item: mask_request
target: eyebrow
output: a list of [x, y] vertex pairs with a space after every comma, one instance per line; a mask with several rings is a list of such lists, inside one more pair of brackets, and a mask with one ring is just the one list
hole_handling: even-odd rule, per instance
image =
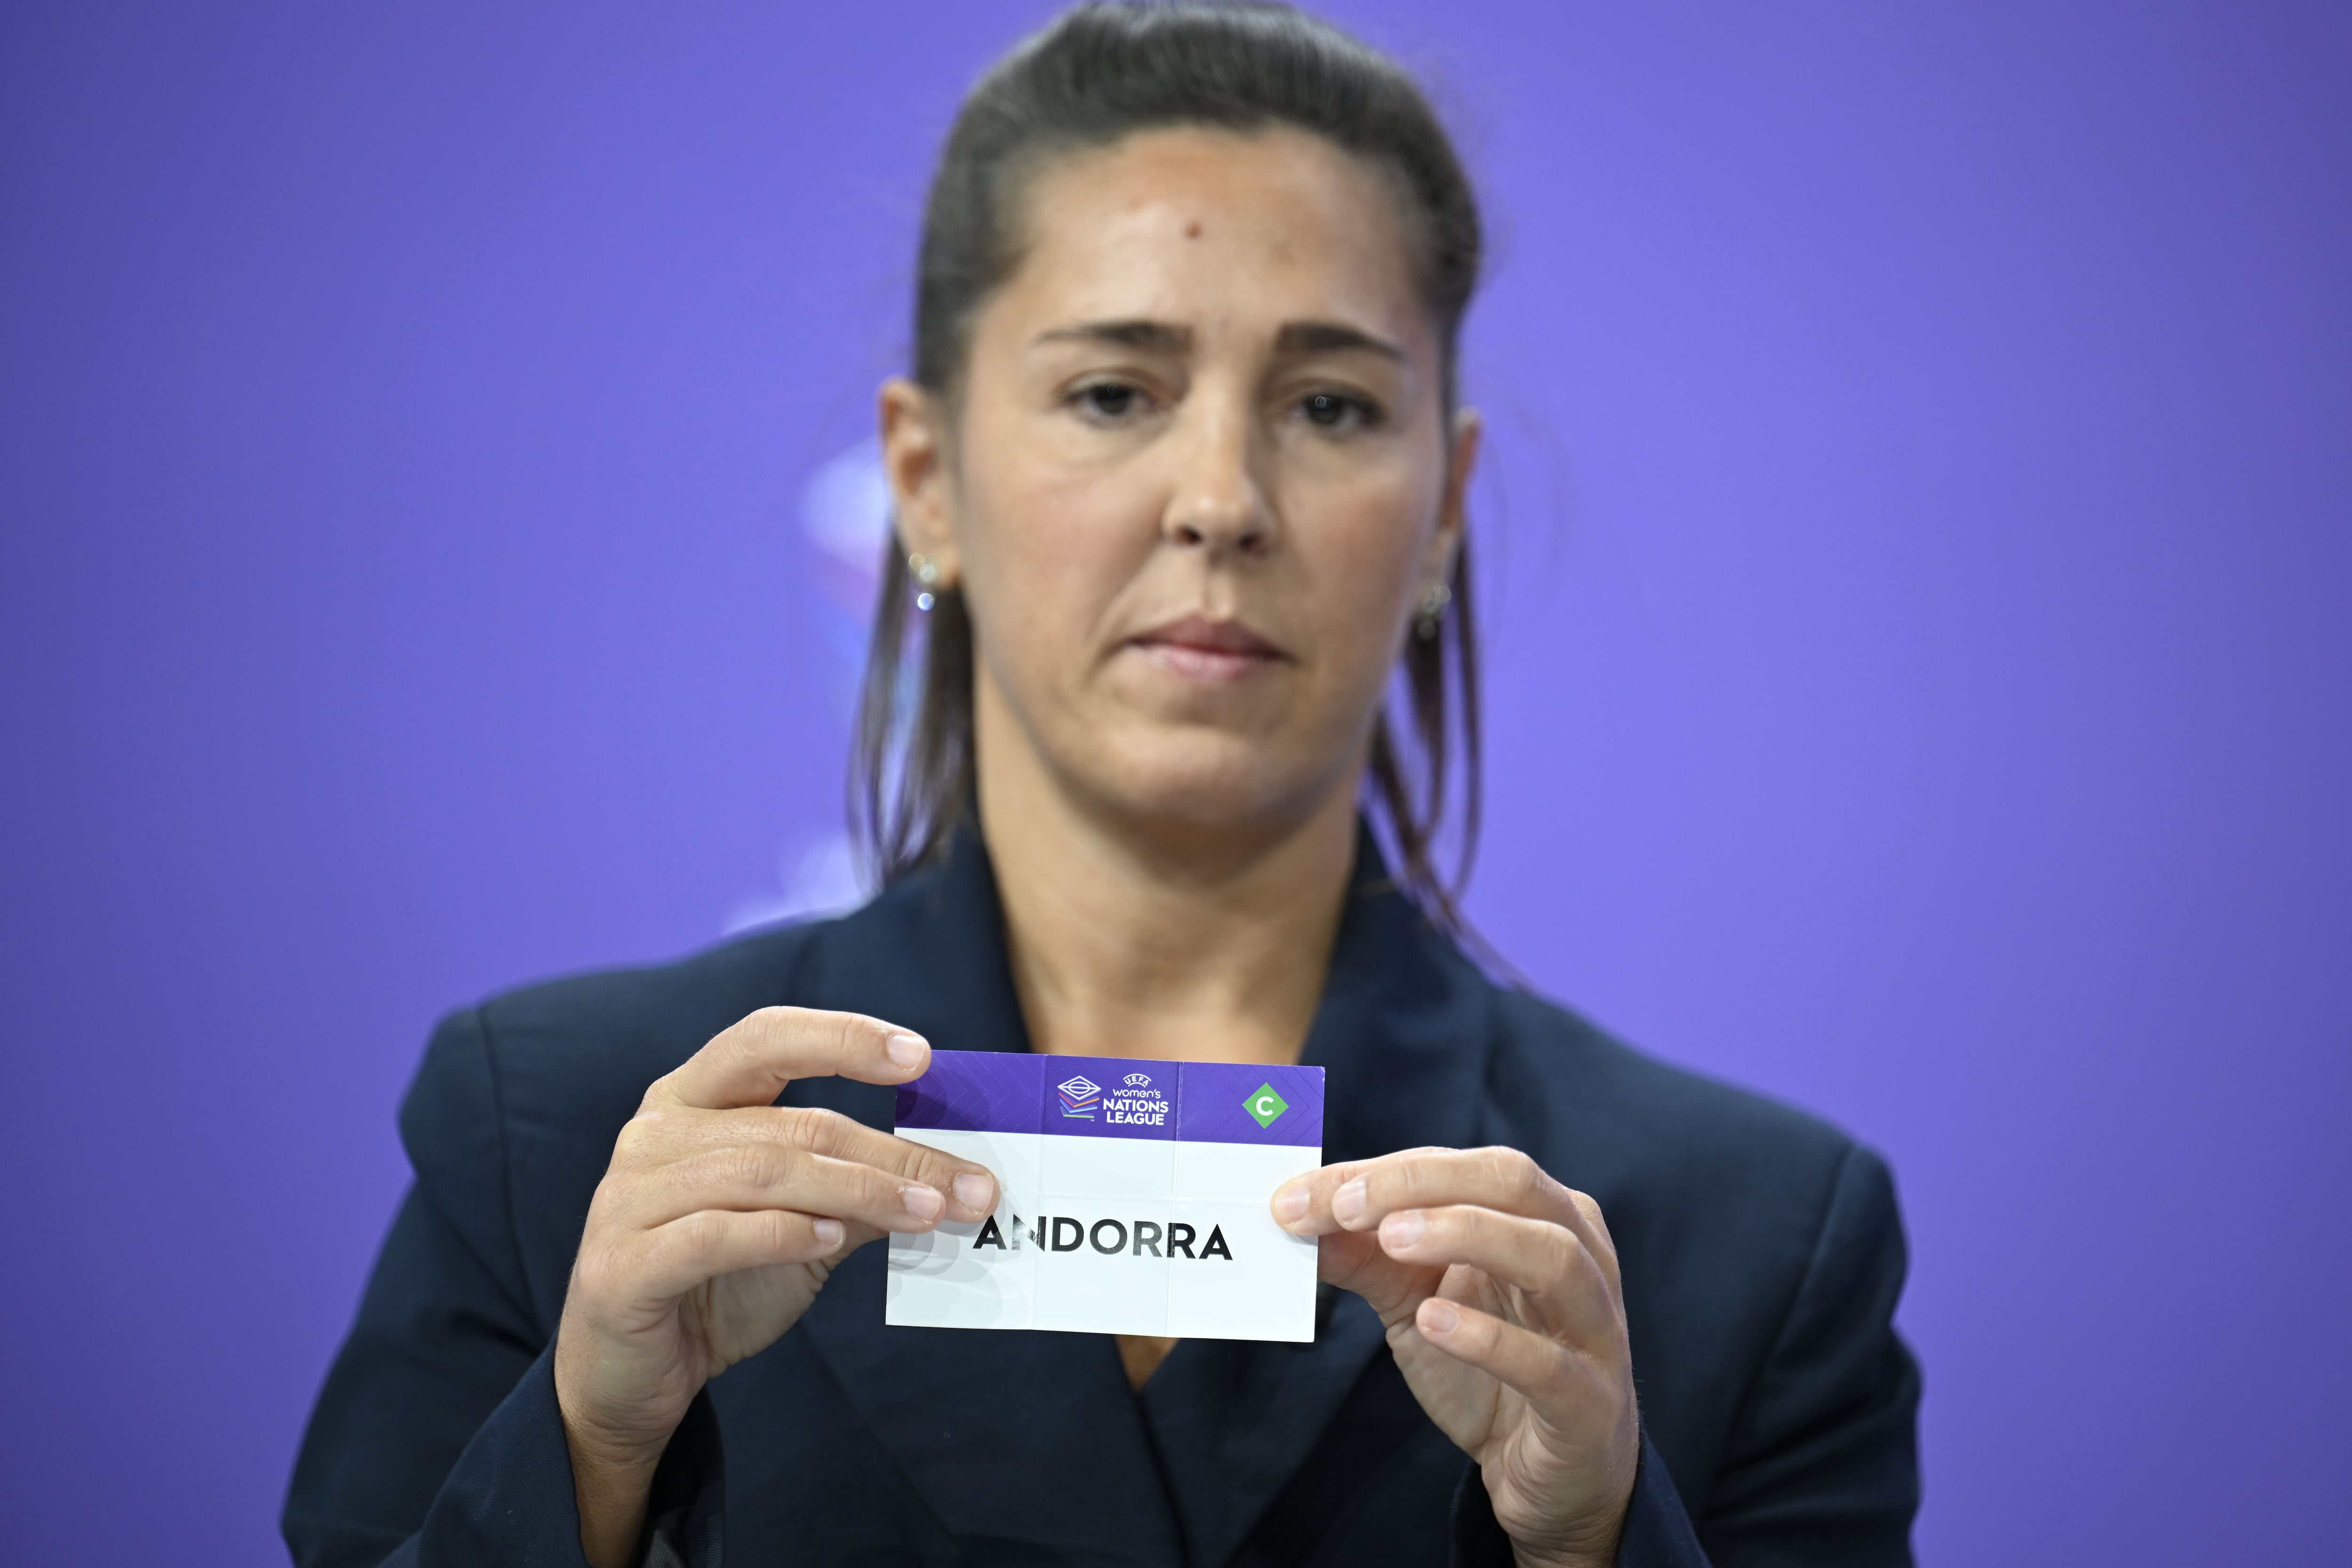
[[1402, 363], [1408, 356], [1401, 346], [1357, 329], [1339, 323], [1308, 321], [1286, 324], [1276, 335], [1277, 353], [1300, 353], [1345, 352], [1369, 352]]
[[[1192, 347], [1192, 332], [1187, 328], [1144, 318], [1081, 322], [1040, 333], [1035, 342], [1093, 342], [1169, 354], [1181, 354]], [[1287, 354], [1343, 352], [1368, 352], [1402, 363], [1408, 356], [1400, 345], [1341, 323], [1311, 321], [1286, 323], [1276, 332], [1276, 352]]]
[[1071, 341], [1101, 342], [1160, 353], [1181, 353], [1190, 348], [1192, 335], [1188, 329], [1143, 318], [1082, 322], [1041, 332], [1035, 341], [1039, 343]]

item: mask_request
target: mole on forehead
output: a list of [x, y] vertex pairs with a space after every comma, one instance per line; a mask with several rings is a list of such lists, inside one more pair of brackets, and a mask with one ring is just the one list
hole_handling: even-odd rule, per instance
[[1187, 222], [1183, 231], [1186, 237], [1191, 238], [1197, 238], [1202, 234], [1202, 226], [1200, 220], [1195, 219]]

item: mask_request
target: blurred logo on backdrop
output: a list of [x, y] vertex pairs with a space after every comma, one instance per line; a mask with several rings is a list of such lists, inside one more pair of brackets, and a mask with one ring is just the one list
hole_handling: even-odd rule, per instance
[[[878, 590], [883, 552], [889, 530], [889, 503], [878, 442], [869, 437], [820, 465], [803, 488], [790, 559], [798, 597], [822, 650], [816, 675], [825, 688], [828, 706], [846, 737], [854, 724], [872, 607]], [[838, 823], [789, 832], [780, 850], [773, 886], [739, 899], [727, 914], [721, 931], [727, 935], [765, 924], [832, 915], [856, 907], [866, 898], [856, 849]]]

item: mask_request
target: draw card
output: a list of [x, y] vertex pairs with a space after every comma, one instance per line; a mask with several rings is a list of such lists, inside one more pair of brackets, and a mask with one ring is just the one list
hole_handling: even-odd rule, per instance
[[1304, 1342], [1313, 1339], [1318, 1248], [1315, 1239], [1291, 1237], [1274, 1223], [1267, 1204], [1278, 1184], [1320, 1164], [1325, 1081], [1322, 1068], [935, 1050], [925, 1076], [897, 1089], [897, 1134], [988, 1167], [999, 1179], [1000, 1205], [988, 1219], [889, 1237], [886, 1323], [905, 1326], [1021, 1329]]

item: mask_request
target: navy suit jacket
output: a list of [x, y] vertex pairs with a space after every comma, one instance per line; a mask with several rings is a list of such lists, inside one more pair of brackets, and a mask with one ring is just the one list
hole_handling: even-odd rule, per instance
[[[1890, 1326], [1906, 1265], [1900, 1221], [1884, 1163], [1843, 1135], [1799, 1113], [1646, 1058], [1552, 1005], [1493, 984], [1393, 889], [1368, 841], [1303, 1060], [1328, 1068], [1327, 1162], [1423, 1146], [1514, 1145], [1601, 1204], [1620, 1252], [1644, 1443], [1620, 1561], [1631, 1568], [1906, 1564], [1916, 1499], [1916, 1368]], [[841, 1267], [799, 1325], [709, 1385], [674, 1439], [656, 1480], [654, 1561], [696, 1564], [1116, 1564], [1149, 1568], [1510, 1563], [1476, 1469], [1419, 1410], [1364, 1303], [1326, 1288], [1313, 1343], [1183, 1341], [1137, 1395], [1108, 1336], [885, 1327], [882, 1247], [869, 1245]], [[551, 1344], [591, 1196], [645, 1089], [740, 1016], [775, 1003], [866, 1013], [905, 1025], [944, 1049], [1027, 1051], [987, 854], [968, 837], [940, 865], [903, 879], [846, 919], [761, 932], [666, 967], [586, 975], [503, 994], [441, 1024], [400, 1115], [415, 1175], [310, 1421], [282, 1522], [301, 1564], [581, 1564], [575, 1501], [551, 1375]], [[794, 1084], [783, 1102], [829, 1106], [887, 1130], [891, 1091], [828, 1079]]]

